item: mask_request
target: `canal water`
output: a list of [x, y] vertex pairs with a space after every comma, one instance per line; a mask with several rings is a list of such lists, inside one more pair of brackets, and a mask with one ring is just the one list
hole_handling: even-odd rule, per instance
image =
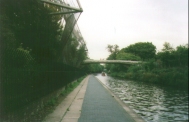
[[101, 76], [101, 74], [95, 74], [96, 77], [103, 83], [107, 86], [124, 102], [128, 104], [130, 108], [131, 108], [147, 122], [188, 122], [188, 91], [176, 90], [178, 89], [164, 87], [156, 86], [158, 85], [149, 84], [142, 82], [133, 81], [127, 80], [119, 80], [109, 76]]

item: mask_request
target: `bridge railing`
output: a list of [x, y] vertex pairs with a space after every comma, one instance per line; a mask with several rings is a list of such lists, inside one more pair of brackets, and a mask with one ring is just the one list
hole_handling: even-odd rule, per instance
[[106, 63], [119, 64], [137, 64], [144, 63], [146, 62], [138, 61], [124, 60], [84, 60], [83, 64], [87, 64], [98, 63]]

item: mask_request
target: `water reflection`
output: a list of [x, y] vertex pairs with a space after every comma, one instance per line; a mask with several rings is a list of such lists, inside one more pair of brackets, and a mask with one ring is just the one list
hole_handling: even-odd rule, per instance
[[138, 114], [144, 119], [148, 122], [183, 122], [183, 121], [187, 122], [188, 120], [188, 92], [186, 91], [176, 90], [168, 88], [160, 87], [155, 85], [143, 83], [144, 82], [137, 82], [126, 80], [121, 80], [115, 79], [109, 76], [101, 76], [101, 74], [96, 74], [96, 77], [111, 89], [120, 99], [126, 103]]

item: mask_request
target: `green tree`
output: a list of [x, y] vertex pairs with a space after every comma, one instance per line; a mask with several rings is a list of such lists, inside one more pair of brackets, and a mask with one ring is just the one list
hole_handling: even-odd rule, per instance
[[119, 46], [115, 44], [116, 45], [109, 45], [109, 43], [107, 47], [109, 53], [110, 51], [111, 54], [114, 53], [116, 54], [119, 50]]
[[171, 45], [170, 43], [166, 42], [163, 44], [163, 48], [162, 51], [165, 52], [165, 51], [172, 52], [174, 49]]
[[81, 67], [80, 66], [84, 59], [85, 60], [87, 58], [86, 45], [84, 44], [80, 44], [78, 40], [74, 38], [70, 38], [65, 47], [63, 51], [63, 55], [64, 63], [77, 67]]
[[163, 63], [164, 67], [171, 67], [186, 66], [188, 65], [188, 47], [184, 45], [177, 46], [175, 50], [172, 46], [171, 48], [169, 43], [165, 43], [163, 48], [162, 51], [157, 53], [157, 59], [161, 60]]
[[108, 60], [116, 60], [116, 53], [113, 53], [109, 55], [107, 59]]
[[114, 52], [117, 53], [119, 52], [119, 46], [115, 44], [113, 47]]
[[[9, 20], [9, 23], [5, 24], [3, 28], [9, 27], [7, 29], [11, 35], [15, 37], [15, 39], [11, 39], [12, 41], [16, 40], [14, 44], [15, 44], [17, 48], [21, 43], [23, 43], [23, 47], [32, 49], [31, 55], [32, 54], [37, 62], [42, 63], [50, 61], [54, 61], [58, 59], [61, 55], [61, 48], [60, 44], [61, 44], [57, 38], [60, 34], [61, 26], [58, 22], [60, 18], [54, 17], [48, 14], [51, 12], [50, 8], [46, 7], [42, 3], [37, 0], [8, 0], [4, 1], [0, 1], [3, 6], [1, 6], [3, 11], [2, 10], [3, 19], [5, 20]], [[5, 37], [7, 37], [7, 32]]]
[[171, 52], [165, 51], [167, 52], [158, 52], [157, 55], [157, 59], [159, 59], [163, 62], [163, 66], [166, 67], [170, 67], [172, 58]]
[[107, 47], [108, 51], [109, 52], [112, 54], [113, 52], [113, 45], [109, 45], [109, 43]]
[[[0, 49], [3, 50], [1, 49], [12, 48], [16, 48], [16, 45], [18, 45], [16, 41], [15, 35], [13, 31], [11, 29], [9, 24], [10, 22], [9, 18], [4, 14], [2, 13], [0, 15]], [[0, 11], [1, 12], [3, 11]]]
[[101, 73], [103, 71], [104, 67], [102, 65], [98, 64], [88, 64], [86, 65], [82, 68], [86, 71], [88, 71], [88, 73]]
[[110, 53], [111, 53], [107, 59], [108, 60], [116, 60], [116, 56], [119, 51], [119, 46], [115, 44], [116, 45], [108, 45], [107, 48]]
[[127, 53], [123, 52], [125, 51], [122, 51], [118, 52], [118, 53], [116, 57], [117, 60], [130, 60], [135, 61], [139, 61], [142, 59], [138, 56], [133, 55], [135, 54]]
[[82, 67], [82, 64], [85, 59], [87, 59], [88, 52], [86, 50], [86, 45], [81, 45], [79, 49], [78, 50], [77, 54], [76, 67]]
[[156, 48], [152, 43], [148, 42], [137, 42], [139, 43], [132, 44], [127, 47], [123, 49], [125, 53], [131, 53], [135, 55], [136, 56], [142, 57], [140, 58], [143, 60], [148, 60], [155, 57], [156, 53]]
[[179, 65], [182, 66], [188, 66], [188, 45], [179, 45], [181, 46], [177, 46], [176, 49], [175, 53], [176, 57], [177, 60]]

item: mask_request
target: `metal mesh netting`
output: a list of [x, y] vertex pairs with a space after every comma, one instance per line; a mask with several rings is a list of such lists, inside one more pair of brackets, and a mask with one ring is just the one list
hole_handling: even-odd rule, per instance
[[[5, 115], [8, 112], [14, 111], [28, 105], [29, 104], [58, 89], [64, 86], [82, 76], [85, 75], [86, 72], [78, 68], [61, 63], [54, 62], [50, 62], [43, 64], [38, 64], [28, 50], [16, 48], [5, 48], [0, 50], [0, 80], [0, 115], [2, 115], [2, 111]], [[76, 23], [82, 11], [78, 1], [70, 0], [41, 0], [44, 4], [45, 7], [51, 7], [52, 11], [52, 16], [59, 16], [60, 20], [59, 21], [63, 27], [63, 31], [60, 39], [62, 43], [62, 49], [69, 40], [71, 36], [76, 37], [81, 45], [85, 44], [84, 40]]]
[[85, 75], [85, 71], [82, 70], [71, 66], [66, 65], [62, 63], [50, 62], [47, 64], [41, 65], [37, 65], [35, 61], [29, 53], [25, 51], [17, 49], [7, 49], [2, 52], [1, 58], [0, 83], [1, 111], [5, 112], [13, 111], [18, 109], [44, 96], [64, 86], [82, 76]]
[[[44, 2], [44, 6], [50, 7], [54, 7], [54, 11], [51, 13], [49, 14], [52, 14], [54, 16], [61, 16], [61, 20], [60, 21], [63, 26], [63, 31], [61, 39], [62, 44], [63, 48], [64, 48], [67, 43], [68, 42], [73, 30], [74, 30], [75, 36], [77, 30], [78, 33], [79, 30], [78, 27], [74, 28], [79, 17], [82, 11], [83, 11], [80, 4], [78, 0], [42, 0], [40, 1]], [[78, 29], [76, 30], [74, 29]]]
[[[83, 37], [77, 24], [74, 26], [74, 29], [72, 33], [73, 37], [77, 38], [77, 40], [78, 40], [80, 45], [86, 45], [86, 44]], [[85, 47], [86, 49], [87, 51], [87, 47]]]

